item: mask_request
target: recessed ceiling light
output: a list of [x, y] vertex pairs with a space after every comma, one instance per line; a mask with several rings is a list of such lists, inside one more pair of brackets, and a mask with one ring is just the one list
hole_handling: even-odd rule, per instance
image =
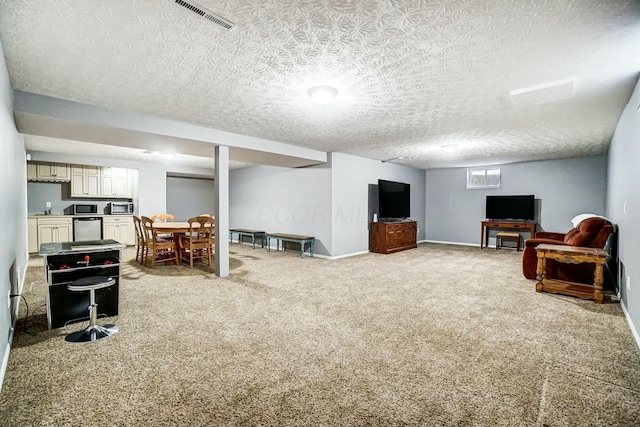
[[488, 152], [484, 152], [483, 155], [486, 157], [492, 157], [492, 154]]
[[317, 86], [308, 90], [309, 96], [317, 103], [321, 105], [326, 105], [333, 101], [336, 96], [338, 92], [335, 88], [328, 86]]
[[441, 146], [442, 150], [448, 153], [455, 151], [455, 150], [457, 147], [457, 145], [455, 144], [446, 144]]

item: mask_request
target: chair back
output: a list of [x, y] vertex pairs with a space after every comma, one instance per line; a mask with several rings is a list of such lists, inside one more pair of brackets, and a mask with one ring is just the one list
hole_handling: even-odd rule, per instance
[[611, 223], [605, 219], [598, 217], [592, 217], [584, 220], [578, 224], [578, 226], [571, 230], [565, 235], [564, 242], [567, 245], [585, 247], [604, 248], [607, 242], [609, 235], [613, 232], [613, 227]]
[[173, 222], [175, 218], [174, 215], [166, 213], [161, 213], [163, 214], [156, 214], [152, 216], [153, 223], [154, 222]]
[[188, 238], [192, 244], [199, 243], [211, 245], [212, 241], [212, 237], [214, 230], [214, 221], [212, 217], [208, 216], [196, 216], [188, 219], [189, 227], [189, 231]]
[[153, 227], [152, 229], [153, 224], [153, 220], [151, 218], [144, 216], [141, 217], [141, 222], [142, 228], [141, 228], [144, 238], [146, 242], [153, 242], [154, 238]]
[[136, 232], [137, 238], [139, 242], [144, 242], [146, 241], [146, 237], [144, 231], [141, 220], [140, 218], [134, 215], [133, 217], [134, 227]]

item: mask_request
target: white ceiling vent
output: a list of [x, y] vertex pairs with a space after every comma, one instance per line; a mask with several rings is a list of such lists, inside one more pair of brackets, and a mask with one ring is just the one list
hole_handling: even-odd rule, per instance
[[175, 0], [175, 4], [176, 3], [182, 6], [204, 18], [205, 18], [228, 30], [234, 29], [235, 25], [234, 23], [208, 10], [203, 7], [192, 2], [188, 2], [183, 0]]
[[519, 108], [570, 99], [575, 97], [574, 79], [570, 78], [546, 83], [521, 89], [514, 90], [510, 92], [511, 98], [515, 105]]

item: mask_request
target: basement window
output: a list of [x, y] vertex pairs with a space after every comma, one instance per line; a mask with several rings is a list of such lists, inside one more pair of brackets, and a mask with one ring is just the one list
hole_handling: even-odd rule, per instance
[[474, 168], [470, 169], [467, 169], [467, 189], [477, 189], [500, 188], [500, 179], [501, 173], [500, 168]]

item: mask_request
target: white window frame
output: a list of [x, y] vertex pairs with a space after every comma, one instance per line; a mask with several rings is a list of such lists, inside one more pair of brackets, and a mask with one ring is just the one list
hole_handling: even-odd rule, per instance
[[482, 168], [467, 168], [467, 180], [466, 189], [483, 189], [500, 188], [501, 182], [501, 170], [497, 167], [486, 167]]

